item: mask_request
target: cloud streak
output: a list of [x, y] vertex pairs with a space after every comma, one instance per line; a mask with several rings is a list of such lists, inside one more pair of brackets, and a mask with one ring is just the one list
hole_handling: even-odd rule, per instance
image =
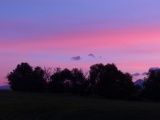
[[137, 77], [141, 75], [140, 73], [136, 73], [132, 74], [133, 77]]
[[74, 56], [76, 57], [72, 57], [71, 60], [77, 61], [81, 60], [81, 57], [79, 56]]
[[143, 72], [142, 75], [148, 75], [148, 72]]
[[89, 57], [95, 58], [94, 54], [88, 54]]

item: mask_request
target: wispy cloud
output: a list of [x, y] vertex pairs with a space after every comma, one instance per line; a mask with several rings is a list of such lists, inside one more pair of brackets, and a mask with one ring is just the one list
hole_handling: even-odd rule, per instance
[[140, 73], [135, 73], [131, 75], [134, 77], [140, 76]]
[[91, 57], [95, 58], [95, 55], [93, 54], [88, 54], [89, 57]]
[[147, 75], [149, 73], [147, 72], [143, 72], [142, 75]]
[[81, 57], [79, 56], [74, 56], [76, 57], [72, 57], [71, 60], [73, 60], [77, 61], [81, 60]]

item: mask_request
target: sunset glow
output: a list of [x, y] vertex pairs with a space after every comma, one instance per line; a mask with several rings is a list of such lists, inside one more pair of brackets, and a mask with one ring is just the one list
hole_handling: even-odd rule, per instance
[[[14, 69], [16, 65], [22, 62], [28, 62], [31, 66], [51, 67], [72, 68], [77, 67], [85, 70], [89, 70], [89, 66], [97, 63], [101, 63], [105, 64], [110, 63], [115, 63], [120, 70], [133, 74], [137, 72], [140, 73], [147, 72], [150, 67], [160, 67], [160, 1], [156, 0], [136, 0], [132, 1], [122, 0], [103, 1], [89, 0], [60, 0], [62, 1], [54, 0], [55, 1], [47, 0], [29, 0], [25, 1], [17, 0], [12, 1], [6, 0], [2, 0], [0, 3], [0, 58], [1, 62], [0, 75], [0, 85], [7, 84], [6, 75]], [[71, 59], [71, 58], [79, 55], [81, 59], [76, 61]], [[92, 53], [95, 57], [87, 56]]]

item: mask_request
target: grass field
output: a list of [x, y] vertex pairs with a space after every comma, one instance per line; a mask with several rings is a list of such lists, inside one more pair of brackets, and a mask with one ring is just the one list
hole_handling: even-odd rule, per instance
[[63, 94], [59, 95], [49, 94], [28, 93], [16, 92], [5, 92], [0, 91], [0, 120], [160, 120], [160, 104], [158, 103], [149, 103], [137, 102], [127, 101], [111, 100], [95, 98], [88, 98], [84, 97], [74, 96]]

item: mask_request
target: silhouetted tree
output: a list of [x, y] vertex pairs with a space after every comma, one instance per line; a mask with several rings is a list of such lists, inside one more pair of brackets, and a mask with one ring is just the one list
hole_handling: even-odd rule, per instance
[[84, 95], [89, 95], [89, 91], [88, 87], [89, 85], [89, 81], [87, 81], [84, 75], [82, 70], [75, 68], [70, 71], [70, 70], [66, 68], [67, 69], [62, 70], [60, 69], [56, 69], [54, 74], [51, 76], [51, 80], [48, 84], [48, 86], [50, 91], [55, 93], [70, 92], [75, 95], [75, 94]]
[[65, 92], [64, 85], [64, 80], [61, 75], [61, 69], [60, 68], [56, 68], [54, 73], [55, 74], [51, 75], [51, 80], [48, 84], [49, 91], [55, 93], [60, 93]]
[[100, 63], [101, 64], [95, 64], [90, 67], [89, 76], [89, 77], [92, 87], [93, 85], [94, 87], [95, 83], [96, 85], [99, 80], [100, 75], [103, 71], [104, 69], [104, 65]]
[[71, 71], [69, 69], [65, 68], [65, 69], [61, 71], [61, 78], [62, 78], [65, 90], [65, 92], [71, 92], [71, 85], [73, 76]]
[[61, 77], [63, 80], [63, 81], [67, 80], [71, 80], [73, 77], [72, 73], [69, 69], [65, 68], [65, 69], [61, 71]]
[[46, 81], [44, 77], [44, 70], [40, 67], [36, 67], [33, 72], [33, 79], [30, 84], [33, 88], [32, 87], [32, 91], [39, 92], [45, 91], [47, 82]]
[[100, 95], [98, 96], [103, 96], [109, 98], [120, 98], [122, 99], [127, 98], [131, 96], [131, 94], [133, 94], [135, 87], [132, 81], [132, 76], [130, 74], [126, 73], [125, 74], [119, 70], [117, 68], [114, 64], [108, 64], [104, 66], [105, 65], [100, 64], [96, 64], [96, 65], [91, 66], [90, 75], [90, 80], [95, 82], [96, 83], [95, 90], [96, 94]]
[[30, 91], [31, 87], [30, 89], [30, 83], [33, 78], [33, 74], [32, 74], [33, 72], [32, 67], [27, 63], [22, 63], [18, 65], [17, 66], [15, 70], [14, 70], [9, 74], [7, 76], [9, 83], [9, 84], [11, 88], [12, 89], [16, 91]]
[[45, 79], [43, 77], [44, 73], [42, 69], [40, 67], [36, 67], [34, 71], [33, 70], [31, 66], [27, 63], [22, 63], [18, 65], [17, 65], [16, 69], [11, 72], [11, 73], [7, 75], [8, 80], [12, 90], [19, 91], [36, 92], [40, 92], [44, 90], [45, 88]]
[[72, 84], [72, 94], [75, 94], [73, 95], [78, 94], [82, 94], [82, 85], [84, 80], [85, 82], [85, 77], [82, 71], [83, 70], [80, 70], [76, 68], [75, 68], [71, 70], [72, 76], [72, 82], [71, 80]]
[[[50, 68], [48, 69], [45, 68], [44, 71], [41, 67], [37, 67], [33, 70], [31, 66], [27, 63], [22, 63], [18, 65], [17, 66], [15, 70], [14, 70], [9, 74], [7, 76], [9, 83], [12, 89], [18, 91], [39, 92], [43, 91], [47, 88], [50, 92], [57, 93], [70, 92], [75, 95], [76, 94], [82, 95], [83, 96], [87, 96], [93, 93], [93, 92], [98, 95], [101, 96], [109, 98], [119, 98], [121, 99], [128, 98], [134, 93], [135, 87], [132, 81], [132, 76], [128, 73], [124, 73], [117, 69], [117, 67], [113, 64], [106, 64], [108, 65], [98, 64], [92, 65], [90, 68], [89, 74], [89, 78], [87, 79], [82, 70], [80, 69], [75, 68], [71, 70], [67, 69], [67, 68], [62, 70], [59, 68], [57, 68], [52, 72]], [[154, 72], [150, 72], [149, 76], [145, 82], [145, 88], [144, 93], [148, 94], [148, 93], [155, 97], [160, 97], [155, 94], [154, 96], [153, 91], [159, 90], [160, 92], [159, 84], [160, 72], [156, 71], [157, 72], [153, 71]], [[156, 87], [155, 84], [152, 84], [156, 82]], [[154, 86], [155, 88], [153, 89]]]
[[71, 92], [71, 83], [73, 76], [70, 70], [66, 68], [67, 69], [62, 70], [59, 68], [57, 69], [55, 69], [55, 71], [53, 75], [51, 75], [51, 80], [48, 85], [49, 85], [49, 89], [51, 92], [58, 93], [67, 92]]
[[149, 77], [145, 78], [144, 82], [143, 86], [144, 84], [144, 90], [143, 88], [142, 94], [143, 96], [148, 98], [151, 99], [156, 100], [160, 100], [160, 69], [156, 69], [158, 70], [149, 70], [148, 75], [148, 76]]

